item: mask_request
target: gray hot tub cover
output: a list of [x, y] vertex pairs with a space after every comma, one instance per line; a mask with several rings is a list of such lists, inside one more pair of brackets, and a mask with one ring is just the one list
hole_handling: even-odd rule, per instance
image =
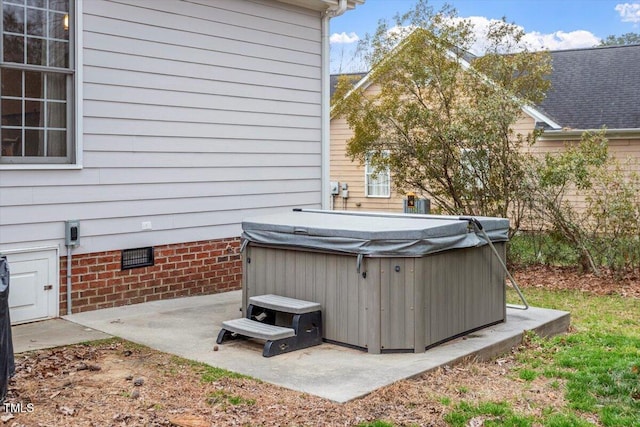
[[[463, 217], [426, 215], [414, 215], [356, 212], [345, 212], [310, 210], [296, 210], [279, 214], [248, 218], [242, 222], [242, 230], [243, 245], [251, 243], [282, 247], [345, 253], [373, 257], [419, 257], [438, 252], [454, 249], [475, 247], [488, 244], [482, 235]], [[479, 222], [492, 242], [508, 241], [509, 219], [487, 217], [475, 217]]]

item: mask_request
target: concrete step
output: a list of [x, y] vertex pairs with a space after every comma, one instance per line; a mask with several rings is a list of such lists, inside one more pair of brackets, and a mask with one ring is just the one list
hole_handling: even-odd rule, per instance
[[282, 312], [297, 314], [303, 314], [322, 310], [319, 303], [307, 301], [286, 297], [270, 294], [265, 295], [253, 296], [249, 298], [249, 304], [260, 307]]
[[277, 340], [295, 336], [295, 333], [294, 329], [267, 324], [245, 318], [239, 318], [222, 322], [222, 326], [224, 330], [244, 336], [266, 340]]

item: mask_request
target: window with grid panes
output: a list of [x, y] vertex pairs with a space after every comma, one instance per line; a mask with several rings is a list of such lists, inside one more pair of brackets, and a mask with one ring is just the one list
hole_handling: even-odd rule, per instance
[[0, 164], [26, 164], [73, 163], [75, 154], [72, 128], [73, 120], [73, 96], [74, 78], [73, 49], [73, 0], [2, 0], [2, 54], [0, 60], [1, 86], [0, 92], [1, 136]]
[[[371, 158], [372, 154], [367, 154], [365, 161], [365, 197], [390, 197], [391, 187], [390, 171], [388, 167], [378, 168], [374, 167], [371, 163]], [[389, 153], [385, 151], [382, 157], [387, 157]]]

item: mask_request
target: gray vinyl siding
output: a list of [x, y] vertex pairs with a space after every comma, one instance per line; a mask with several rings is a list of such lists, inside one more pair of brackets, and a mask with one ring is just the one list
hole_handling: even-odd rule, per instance
[[[81, 244], [78, 253], [239, 236], [241, 218], [298, 207], [321, 207], [321, 18], [319, 13], [269, 0], [143, 0], [115, 1], [93, 0], [83, 2], [83, 45], [81, 74], [83, 85], [83, 168], [79, 170], [4, 170], [0, 172], [0, 243], [4, 249], [64, 243], [64, 219], [81, 220]], [[153, 230], [142, 231], [141, 222], [151, 221]]]

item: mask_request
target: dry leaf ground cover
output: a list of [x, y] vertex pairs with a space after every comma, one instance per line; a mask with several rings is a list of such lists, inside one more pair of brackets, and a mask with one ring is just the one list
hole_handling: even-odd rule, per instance
[[[380, 389], [361, 399], [344, 404], [340, 404], [236, 375], [216, 368], [192, 362], [117, 339], [27, 353], [16, 355], [17, 372], [10, 384], [7, 402], [12, 411], [0, 411], [0, 426], [281, 426], [285, 425], [316, 426], [378, 426], [401, 425], [432, 426], [526, 426], [545, 425], [558, 427], [567, 426], [617, 425], [640, 426], [628, 416], [640, 415], [640, 387], [634, 390], [633, 385], [640, 378], [633, 368], [640, 369], [640, 350], [623, 343], [621, 359], [629, 356], [631, 361], [621, 368], [630, 386], [630, 390], [618, 392], [620, 400], [576, 404], [571, 394], [576, 382], [573, 374], [583, 368], [562, 365], [556, 361], [571, 344], [572, 337], [579, 338], [595, 329], [610, 336], [626, 336], [640, 340], [640, 279], [630, 279], [623, 284], [604, 278], [587, 277], [570, 270], [536, 269], [518, 271], [517, 277], [533, 304], [572, 310], [573, 324], [571, 333], [552, 342], [527, 335], [524, 344], [510, 353], [484, 363], [472, 361], [441, 369]], [[625, 410], [618, 418], [610, 418], [605, 410], [612, 404]], [[544, 282], [552, 291], [535, 288], [530, 284]]]
[[515, 362], [513, 356], [507, 356], [491, 364], [470, 363], [448, 368], [410, 381], [404, 381], [383, 389], [355, 402], [339, 404], [246, 378], [227, 377], [222, 373], [161, 353], [117, 340], [88, 346], [77, 345], [19, 356], [18, 372], [11, 387], [9, 401], [33, 404], [33, 412], [13, 415], [5, 424], [12, 426], [96, 426], [145, 425], [156, 426], [263, 425], [267, 426], [290, 425], [356, 425], [365, 421], [388, 420], [400, 425], [446, 425], [442, 417], [454, 404], [462, 400], [504, 400], [513, 402], [518, 411], [535, 411], [543, 407], [563, 407], [562, 395], [545, 380], [537, 380], [523, 389], [519, 381], [515, 388], [510, 373]]

